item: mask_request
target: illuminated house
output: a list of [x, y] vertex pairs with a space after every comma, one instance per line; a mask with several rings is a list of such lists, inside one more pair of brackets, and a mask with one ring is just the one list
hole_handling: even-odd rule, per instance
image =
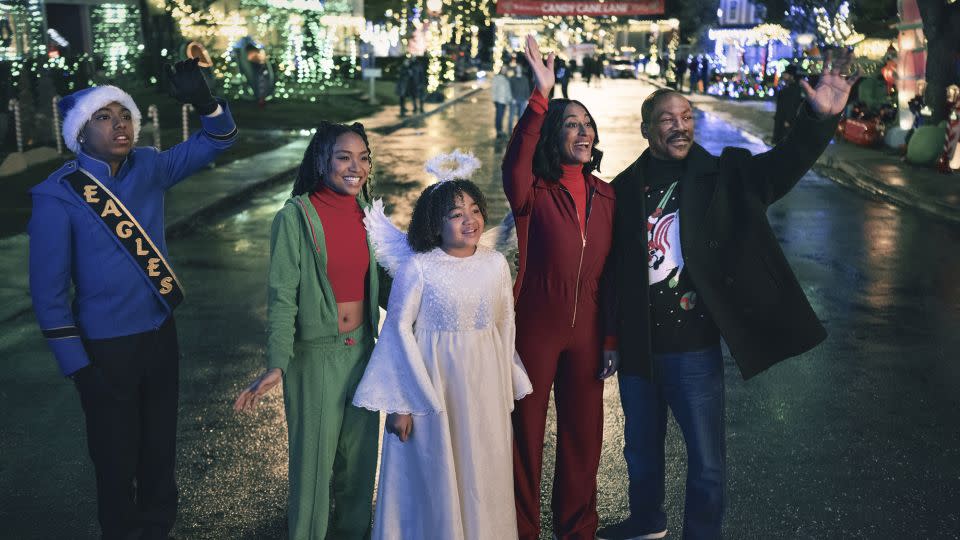
[[131, 69], [143, 48], [140, 12], [137, 0], [114, 0], [107, 2], [88, 0], [71, 0], [62, 2], [35, 0], [20, 1], [0, 0], [0, 62], [20, 63], [31, 60], [43, 64], [49, 59], [48, 67], [69, 68], [64, 63], [67, 59], [93, 62], [92, 68], [109, 77]]
[[726, 73], [737, 73], [745, 67], [757, 72], [768, 64], [771, 60], [792, 55], [792, 41], [789, 31], [777, 25], [762, 24], [766, 14], [764, 6], [759, 6], [747, 0], [721, 0], [717, 12], [719, 27], [709, 29], [708, 36], [714, 43], [714, 59], [719, 62], [719, 70]]
[[139, 76], [152, 83], [157, 82], [162, 64], [181, 59], [186, 41], [197, 41], [209, 49], [214, 65], [211, 71], [231, 98], [249, 94], [239, 73], [251, 50], [258, 49], [260, 61], [268, 62], [275, 80], [276, 97], [310, 96], [357, 73], [358, 37], [363, 30], [363, 0], [218, 0], [209, 4], [184, 0], [60, 0], [0, 0], [0, 65], [0, 75], [10, 74], [13, 79], [23, 70], [39, 73], [56, 67], [70, 75], [67, 87], [58, 89], [61, 93], [92, 84], [96, 78], [109, 79], [124, 76]]

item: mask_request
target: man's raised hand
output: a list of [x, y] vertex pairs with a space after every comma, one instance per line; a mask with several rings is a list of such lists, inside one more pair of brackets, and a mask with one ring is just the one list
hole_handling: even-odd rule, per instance
[[842, 51], [828, 51], [821, 77], [815, 89], [806, 81], [801, 79], [800, 84], [807, 96], [807, 100], [815, 113], [823, 117], [833, 116], [841, 112], [846, 105], [853, 86], [860, 78], [858, 72], [847, 73], [854, 58], [851, 52]]

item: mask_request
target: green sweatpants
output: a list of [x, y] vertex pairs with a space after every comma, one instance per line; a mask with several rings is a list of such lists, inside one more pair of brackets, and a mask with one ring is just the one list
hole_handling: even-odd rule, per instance
[[[371, 355], [374, 343], [366, 324], [353, 331], [336, 337], [294, 344], [294, 356], [284, 375], [284, 398], [289, 440], [289, 491], [288, 512], [289, 538], [296, 540], [322, 540], [326, 538], [344, 540], [369, 538], [372, 512], [372, 494], [375, 480], [380, 414], [353, 406], [351, 400]], [[331, 496], [335, 505], [331, 511]]]

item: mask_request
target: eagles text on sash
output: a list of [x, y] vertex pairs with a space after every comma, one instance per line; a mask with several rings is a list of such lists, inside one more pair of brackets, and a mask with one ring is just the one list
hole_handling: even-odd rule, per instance
[[134, 217], [108, 190], [81, 171], [77, 171], [66, 178], [77, 193], [90, 208], [103, 222], [107, 228], [130, 255], [155, 289], [172, 309], [183, 299], [183, 293], [172, 271], [156, 247]]
[[160, 271], [160, 265], [161, 259], [157, 257], [149, 257], [151, 253], [149, 245], [145, 246], [145, 240], [135, 226], [110, 198], [104, 198], [102, 205], [98, 192], [99, 186], [93, 184], [84, 186], [83, 193], [85, 200], [94, 207], [101, 206], [99, 214], [109, 225], [108, 216], [116, 217], [116, 223], [113, 230], [119, 239], [131, 239], [135, 245], [135, 253], [138, 259], [142, 258], [146, 260], [145, 270], [148, 276], [161, 278], [158, 290], [162, 295], [168, 295], [173, 289], [173, 278], [169, 275], [164, 276]]

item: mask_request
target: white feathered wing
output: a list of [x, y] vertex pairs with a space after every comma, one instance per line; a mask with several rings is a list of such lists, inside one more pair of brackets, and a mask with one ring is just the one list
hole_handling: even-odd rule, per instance
[[397, 270], [413, 256], [414, 252], [407, 242], [407, 234], [396, 227], [389, 218], [385, 215], [383, 199], [375, 199], [370, 206], [364, 210], [365, 216], [363, 221], [375, 250], [377, 260], [388, 272], [392, 277], [396, 277]]

